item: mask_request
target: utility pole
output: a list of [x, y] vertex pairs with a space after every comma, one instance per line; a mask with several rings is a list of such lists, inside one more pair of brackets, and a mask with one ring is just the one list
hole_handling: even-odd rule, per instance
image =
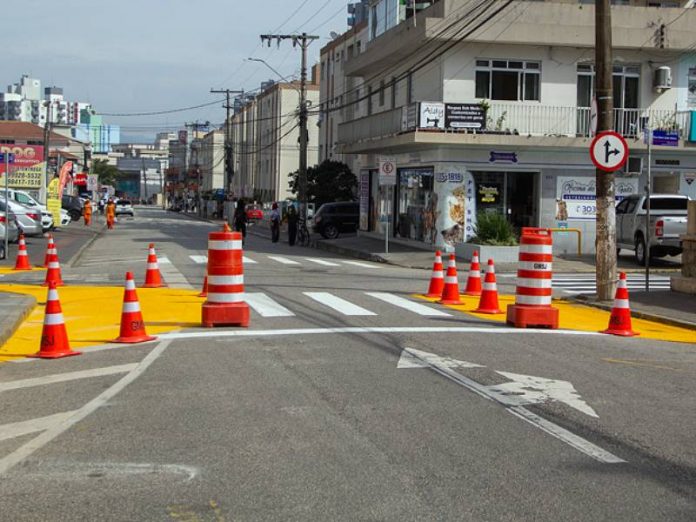
[[260, 35], [262, 43], [267, 41], [269, 46], [274, 39], [279, 46], [282, 40], [292, 40], [293, 47], [300, 45], [302, 53], [301, 62], [300, 89], [299, 120], [299, 130], [300, 134], [299, 141], [300, 146], [299, 169], [299, 189], [300, 211], [300, 222], [305, 225], [307, 218], [307, 165], [308, 131], [307, 127], [308, 115], [308, 110], [306, 96], [307, 66], [307, 50], [310, 43], [314, 40], [319, 39], [319, 36], [302, 33], [301, 34], [279, 35]]
[[44, 156], [43, 158], [44, 164], [42, 184], [40, 190], [39, 197], [41, 205], [47, 205], [47, 199], [48, 174], [49, 158], [50, 137], [51, 113], [52, 102], [50, 101], [46, 101], [47, 107], [47, 115], [44, 130], [44, 137], [43, 141], [44, 149]]
[[226, 102], [223, 106], [226, 110], [224, 147], [225, 151], [225, 174], [223, 180], [223, 188], [225, 196], [227, 196], [234, 174], [232, 152], [231, 125], [230, 122], [230, 111], [232, 108], [230, 97], [231, 94], [244, 94], [244, 90], [216, 89], [211, 89], [210, 92], [214, 94], [226, 94]]
[[[596, 280], [597, 296], [599, 300], [612, 300], [615, 296], [617, 265], [615, 211], [615, 173], [596, 169]], [[595, 0], [595, 21], [596, 25], [595, 44], [595, 94], [598, 108], [597, 133], [614, 129], [613, 84], [612, 72], [613, 68], [611, 15], [610, 0]]]

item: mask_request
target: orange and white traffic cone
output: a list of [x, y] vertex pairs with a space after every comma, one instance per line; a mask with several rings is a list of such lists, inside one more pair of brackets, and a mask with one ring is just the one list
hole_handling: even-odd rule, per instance
[[119, 343], [125, 343], [132, 344], [150, 341], [157, 339], [157, 337], [147, 335], [143, 318], [139, 302], [137, 295], [135, 281], [132, 273], [128, 272], [126, 275], [121, 321], [120, 336], [112, 342]]
[[460, 304], [459, 286], [457, 276], [455, 254], [450, 254], [446, 275], [444, 281], [444, 286], [441, 298], [438, 302], [441, 304]]
[[50, 282], [48, 292], [45, 310], [45, 315], [39, 352], [30, 356], [37, 358], [53, 359], [71, 356], [80, 355], [81, 352], [71, 351], [70, 346], [57, 290], [55, 282]]
[[50, 255], [56, 255], [57, 257], [57, 252], [55, 244], [53, 238], [53, 236], [49, 234], [48, 239], [48, 243], [43, 267], [47, 269], [50, 261]]
[[198, 297], [207, 297], [208, 295], [208, 276], [206, 275], [204, 279], [202, 290], [198, 295]]
[[627, 286], [626, 274], [621, 272], [610, 317], [608, 328], [600, 333], [610, 334], [620, 336], [636, 336], [640, 334], [632, 330], [631, 314], [630, 310], [629, 297]]
[[64, 284], [62, 277], [60, 265], [58, 257], [57, 250], [54, 244], [53, 251], [55, 253], [51, 253], [48, 257], [47, 270], [45, 281], [42, 286], [50, 286], [50, 283], [54, 282], [56, 286], [63, 286]]
[[504, 313], [499, 307], [497, 287], [494, 263], [492, 259], [489, 258], [481, 295], [478, 307], [474, 312], [476, 313], [491, 314], [499, 314]]
[[473, 254], [467, 281], [466, 288], [464, 292], [465, 295], [474, 296], [479, 296], [482, 294], [481, 271], [478, 252], [476, 250]]
[[142, 288], [157, 288], [167, 286], [163, 283], [153, 242], [149, 246], [149, 251], [147, 263], [147, 268], [145, 282]]
[[444, 273], [441, 255], [441, 253], [438, 249], [435, 254], [435, 259], [429, 288], [426, 296], [432, 298], [437, 297], [441, 297], [444, 287]]
[[18, 249], [15, 266], [13, 270], [18, 271], [23, 271], [32, 269], [31, 265], [29, 261], [29, 257], [27, 252], [25, 239], [23, 233], [19, 234]]

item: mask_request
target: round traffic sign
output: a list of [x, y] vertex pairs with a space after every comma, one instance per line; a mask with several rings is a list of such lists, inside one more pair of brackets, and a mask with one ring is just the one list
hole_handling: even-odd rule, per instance
[[596, 135], [590, 146], [590, 152], [591, 160], [598, 169], [608, 172], [612, 172], [618, 170], [627, 162], [629, 150], [627, 142], [619, 133], [612, 131], [604, 131]]

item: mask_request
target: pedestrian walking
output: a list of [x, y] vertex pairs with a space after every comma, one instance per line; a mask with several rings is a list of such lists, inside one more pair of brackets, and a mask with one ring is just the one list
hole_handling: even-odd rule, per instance
[[233, 226], [235, 231], [242, 233], [243, 243], [246, 237], [248, 220], [247, 218], [244, 199], [239, 199], [236, 206], [233, 218]]
[[88, 198], [84, 204], [83, 210], [84, 224], [86, 226], [90, 226], [91, 222], [92, 214], [93, 211], [91, 202]]
[[108, 202], [105, 208], [107, 226], [110, 230], [114, 228], [115, 218], [115, 211], [116, 205], [112, 198], [109, 198]]
[[287, 214], [286, 218], [288, 226], [288, 242], [291, 247], [295, 244], [298, 228], [298, 214], [294, 205], [290, 205]]
[[280, 224], [281, 218], [277, 203], [275, 201], [272, 205], [272, 209], [270, 217], [271, 222], [272, 242], [276, 243], [279, 239], [280, 231]]

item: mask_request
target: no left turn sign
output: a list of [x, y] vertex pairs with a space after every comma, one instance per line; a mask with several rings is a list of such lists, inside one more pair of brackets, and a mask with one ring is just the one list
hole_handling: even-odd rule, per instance
[[605, 131], [598, 134], [593, 140], [590, 147], [590, 152], [591, 160], [598, 169], [608, 172], [612, 172], [621, 168], [627, 162], [629, 150], [626, 140], [619, 133], [612, 131]]

